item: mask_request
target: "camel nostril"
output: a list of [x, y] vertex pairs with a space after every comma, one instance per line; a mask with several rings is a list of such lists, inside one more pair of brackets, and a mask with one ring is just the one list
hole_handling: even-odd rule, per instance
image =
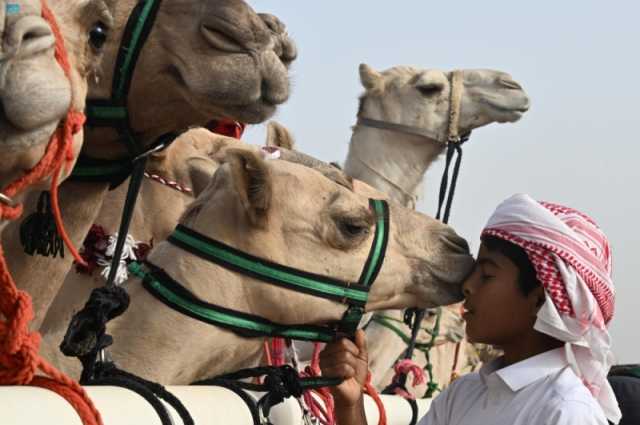
[[504, 87], [508, 89], [519, 90], [523, 90], [521, 85], [515, 81], [509, 78], [503, 78], [499, 80], [499, 83]]
[[12, 52], [16, 57], [23, 58], [33, 56], [49, 50], [53, 48], [55, 44], [55, 38], [47, 22], [39, 16], [25, 16], [15, 23], [5, 31], [4, 37], [5, 53]]

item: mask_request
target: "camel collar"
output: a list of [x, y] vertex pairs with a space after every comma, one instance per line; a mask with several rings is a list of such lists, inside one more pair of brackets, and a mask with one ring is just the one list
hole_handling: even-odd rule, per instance
[[170, 307], [200, 321], [229, 329], [244, 336], [264, 336], [328, 342], [343, 334], [352, 335], [361, 320], [368, 297], [368, 291], [375, 281], [385, 258], [389, 234], [389, 212], [388, 205], [385, 201], [370, 199], [370, 207], [376, 214], [376, 228], [368, 258], [357, 284], [296, 269], [248, 254], [180, 225], [168, 239], [169, 242], [192, 254], [230, 270], [275, 285], [327, 299], [347, 304], [348, 308], [341, 321], [329, 326], [291, 325], [278, 324], [257, 316], [251, 315], [204, 302], [158, 267], [146, 262], [144, 267], [139, 263], [132, 263], [129, 267], [130, 272], [143, 279], [143, 285], [152, 295]]
[[466, 134], [460, 135], [459, 130], [459, 123], [463, 86], [463, 70], [455, 70], [451, 72], [450, 80], [449, 111], [447, 135], [442, 135], [433, 131], [423, 128], [363, 117], [358, 118], [357, 125], [361, 126], [402, 133], [429, 139], [445, 145], [452, 143], [463, 143], [469, 136], [470, 132]]

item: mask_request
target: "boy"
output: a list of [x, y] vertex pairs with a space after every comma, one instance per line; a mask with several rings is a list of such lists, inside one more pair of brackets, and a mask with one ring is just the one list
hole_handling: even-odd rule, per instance
[[[607, 325], [613, 313], [614, 294], [611, 276], [611, 255], [606, 237], [589, 217], [570, 208], [536, 201], [525, 195], [515, 195], [498, 206], [482, 233], [476, 268], [464, 283], [466, 332], [470, 341], [496, 345], [504, 351], [504, 356], [483, 366], [480, 371], [459, 378], [434, 400], [427, 415], [419, 421], [419, 425], [510, 425], [533, 424], [564, 425], [607, 425], [607, 419], [619, 423], [620, 411], [606, 376], [612, 361]], [[342, 425], [366, 425], [361, 390], [367, 371], [366, 345], [363, 332], [358, 331], [354, 342], [344, 339], [328, 345], [321, 355], [322, 375], [346, 378], [343, 383], [332, 390], [335, 400], [337, 424]]]

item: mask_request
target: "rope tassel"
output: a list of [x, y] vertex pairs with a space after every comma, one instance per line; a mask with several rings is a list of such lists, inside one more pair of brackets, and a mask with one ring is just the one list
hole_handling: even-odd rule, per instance
[[20, 225], [20, 240], [25, 253], [32, 256], [36, 254], [47, 257], [52, 256], [54, 259], [59, 254], [61, 258], [64, 258], [64, 244], [62, 239], [58, 232], [54, 215], [52, 209], [50, 192], [46, 191], [42, 191], [39, 198], [36, 211], [27, 217]]

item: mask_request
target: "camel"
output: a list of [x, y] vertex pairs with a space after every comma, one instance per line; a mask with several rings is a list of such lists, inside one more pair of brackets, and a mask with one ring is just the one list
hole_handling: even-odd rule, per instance
[[[374, 236], [375, 221], [368, 198], [386, 198], [381, 192], [357, 181], [353, 190], [329, 179], [310, 167], [281, 160], [267, 160], [249, 149], [224, 149], [222, 163], [213, 176], [208, 186], [182, 216], [180, 223], [191, 230], [258, 257], [293, 268], [346, 281], [357, 281], [369, 254]], [[118, 365], [130, 372], [164, 384], [186, 384], [193, 381], [250, 366], [261, 349], [264, 338], [246, 338], [186, 316], [168, 307], [144, 289], [138, 276], [132, 276], [123, 285], [131, 295], [131, 303], [127, 312], [109, 324], [108, 329], [115, 341], [109, 352]], [[455, 302], [461, 299], [460, 283], [473, 265], [467, 243], [449, 227], [431, 218], [390, 202], [388, 248], [378, 276], [371, 288], [366, 306], [367, 311], [415, 306], [428, 307]], [[199, 298], [209, 303], [260, 316], [277, 323], [318, 325], [339, 321], [347, 307], [338, 302], [269, 284], [230, 270], [191, 254], [168, 241], [162, 241], [155, 246], [148, 258], [150, 263], [159, 267]], [[59, 352], [51, 352], [50, 356], [69, 373], [77, 373], [78, 363], [61, 357]], [[59, 335], [49, 334], [44, 338], [55, 343], [60, 340]]]
[[[393, 199], [408, 207], [415, 208], [418, 187], [421, 183], [428, 168], [445, 149], [449, 122], [452, 73], [431, 69], [419, 69], [411, 67], [394, 67], [380, 73], [363, 63], [360, 67], [360, 78], [365, 91], [360, 100], [358, 123], [354, 128], [344, 169], [347, 175], [365, 182], [389, 195]], [[516, 122], [529, 109], [529, 99], [520, 85], [504, 72], [482, 69], [462, 70], [462, 81], [458, 133], [463, 134], [493, 122]], [[367, 338], [371, 342], [369, 355], [374, 385], [381, 389], [388, 385], [393, 374], [392, 365], [406, 348], [406, 344], [393, 332], [374, 320], [367, 326]], [[435, 366], [435, 380], [441, 387], [449, 384], [455, 356], [457, 336], [444, 343], [440, 338], [431, 353], [431, 361]], [[463, 343], [457, 361], [457, 372], [470, 371], [480, 362], [470, 347]], [[464, 333], [464, 326], [459, 317], [441, 325], [441, 335], [445, 329], [449, 334], [459, 335]], [[410, 328], [402, 323], [402, 312], [386, 310], [383, 314], [397, 320], [396, 324], [405, 334], [410, 335]], [[450, 306], [444, 316], [459, 316], [459, 306]], [[379, 122], [397, 124], [404, 127], [380, 128]], [[436, 319], [433, 315], [423, 326], [433, 328]], [[419, 340], [430, 341], [430, 335], [423, 333]], [[416, 353], [423, 365], [427, 362], [420, 353]], [[423, 386], [416, 389], [419, 394], [425, 393]], [[370, 126], [367, 120], [377, 120]]]
[[[222, 152], [229, 148], [251, 148], [236, 139], [215, 134], [203, 128], [195, 128], [181, 135], [174, 143], [174, 148], [166, 150], [160, 158], [153, 157], [146, 168], [152, 176], [157, 167], [164, 177], [173, 181], [186, 182], [192, 189], [189, 193], [155, 181], [146, 181], [142, 186], [139, 202], [132, 220], [131, 241], [134, 252], [145, 254], [140, 248], [147, 250], [157, 242], [167, 238], [188, 206], [208, 184], [211, 176], [219, 165]], [[90, 272], [76, 265], [76, 271], [68, 274], [64, 284], [52, 303], [41, 328], [42, 333], [59, 332], [67, 327], [73, 313], [81, 308], [87, 300], [92, 289], [105, 285], [106, 273], [94, 270]], [[280, 136], [289, 132], [277, 122], [270, 122], [267, 127], [269, 132], [265, 145], [279, 148], [278, 156], [284, 160], [311, 167], [333, 181], [346, 186], [351, 185], [351, 181], [340, 170], [306, 155], [289, 150], [293, 145], [293, 139], [282, 140]], [[116, 229], [120, 218], [118, 210], [104, 208], [97, 221], [103, 229]], [[94, 246], [106, 242], [90, 236], [85, 242]], [[117, 194], [124, 198], [125, 193], [117, 190], [110, 193], [111, 200]], [[172, 207], [163, 209], [169, 199]], [[124, 281], [128, 274], [123, 274], [119, 277]], [[121, 269], [126, 270], [126, 263], [122, 263]], [[128, 258], [127, 263], [132, 261], [136, 258]], [[110, 267], [107, 263], [99, 265]], [[122, 205], [122, 200], [116, 205]]]
[[[110, 10], [111, 0], [70, 1], [50, 0], [49, 7], [60, 29], [70, 64], [70, 72], [67, 76], [54, 56], [55, 35], [50, 25], [43, 17], [43, 8], [40, 1], [28, 0], [2, 6], [2, 51], [0, 61], [0, 94], [3, 106], [3, 113], [0, 122], [0, 145], [3, 150], [3, 164], [0, 173], [0, 186], [5, 204], [18, 204], [23, 202], [27, 191], [23, 191], [12, 199], [3, 194], [4, 188], [33, 168], [39, 163], [55, 131], [70, 110], [83, 112], [88, 86], [87, 78], [98, 68], [102, 53], [96, 34], [106, 37], [112, 18]], [[66, 178], [81, 148], [84, 134], [78, 130], [74, 135], [71, 150], [72, 157], [60, 171], [59, 180]], [[50, 179], [44, 179], [31, 186], [28, 190], [45, 189], [50, 185]], [[4, 227], [8, 223], [2, 222], [0, 226]]]
[[[288, 65], [295, 59], [296, 49], [281, 23], [272, 15], [258, 15], [242, 0], [191, 0], [177, 3], [164, 2], [160, 5], [153, 28], [141, 52], [134, 71], [128, 101], [130, 124], [142, 148], [148, 148], [162, 135], [197, 125], [202, 125], [214, 119], [231, 119], [251, 123], [260, 122], [273, 114], [277, 105], [285, 101], [289, 94]], [[72, 270], [72, 259], [69, 254], [63, 258], [31, 257], [24, 254], [18, 240], [18, 226], [10, 226], [4, 234], [4, 243], [11, 255], [10, 266], [18, 282], [32, 294], [36, 313], [34, 327], [39, 328], [66, 275]], [[79, 247], [109, 199], [109, 182], [93, 182], [67, 181], [60, 188], [60, 203], [70, 239]], [[104, 44], [104, 64], [89, 88], [89, 99], [105, 99], [110, 97], [113, 75], [113, 66], [126, 22], [137, 2], [132, 0], [116, 2], [112, 32], [115, 36]], [[127, 150], [114, 129], [88, 126], [81, 155], [95, 159], [118, 160], [120, 165], [128, 163]], [[165, 188], [156, 188], [153, 182], [154, 190], [165, 191], [157, 196], [164, 207], [175, 194], [166, 197]], [[113, 194], [116, 204], [121, 195]], [[32, 209], [36, 199], [29, 199]]]

